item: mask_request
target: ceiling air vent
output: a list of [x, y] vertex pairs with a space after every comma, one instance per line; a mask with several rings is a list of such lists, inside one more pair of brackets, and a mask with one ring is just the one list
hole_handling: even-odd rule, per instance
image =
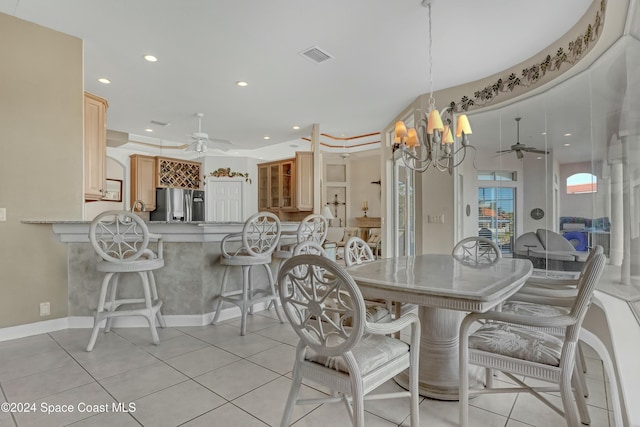
[[170, 124], [171, 123], [164, 122], [153, 120], [152, 120], [149, 122], [155, 125], [162, 126], [169, 126]]
[[299, 53], [304, 57], [315, 63], [320, 63], [324, 62], [333, 58], [330, 54], [316, 46], [314, 46], [305, 50]]

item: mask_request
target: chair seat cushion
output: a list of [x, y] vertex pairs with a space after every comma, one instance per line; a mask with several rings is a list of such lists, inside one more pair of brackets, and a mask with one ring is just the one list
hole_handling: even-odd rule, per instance
[[366, 318], [367, 322], [374, 323], [389, 323], [392, 319], [391, 314], [387, 308], [382, 306], [376, 305], [367, 306], [366, 313]]
[[539, 330], [527, 329], [509, 324], [493, 322], [485, 324], [469, 337], [469, 348], [479, 350], [510, 357], [551, 366], [559, 366], [563, 343], [561, 339]]
[[502, 306], [502, 312], [514, 313], [516, 314], [538, 316], [545, 317], [560, 316], [569, 314], [570, 309], [566, 307], [560, 307], [548, 305], [517, 301], [507, 301]]
[[[409, 345], [401, 340], [386, 336], [372, 335], [363, 336], [359, 344], [354, 347], [352, 351], [361, 374], [364, 375], [409, 352]], [[349, 374], [346, 364], [341, 356], [326, 356], [320, 355], [308, 348], [305, 359], [308, 361], [317, 363], [329, 368]]]
[[127, 272], [141, 272], [155, 270], [164, 267], [164, 259], [162, 258], [146, 259], [140, 258], [134, 261], [112, 262], [101, 260], [97, 262], [96, 270], [100, 272], [110, 273]]
[[267, 264], [271, 263], [272, 258], [271, 255], [265, 256], [238, 255], [237, 255], [233, 256], [227, 257], [220, 257], [220, 264], [224, 265], [235, 266], [241, 266], [260, 265]]

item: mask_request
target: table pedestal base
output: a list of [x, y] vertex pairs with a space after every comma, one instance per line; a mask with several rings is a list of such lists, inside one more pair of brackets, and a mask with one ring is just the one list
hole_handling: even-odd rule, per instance
[[[459, 348], [458, 344], [460, 324], [466, 313], [452, 310], [428, 307], [420, 307], [419, 314], [421, 325], [421, 336], [419, 366], [419, 389], [422, 396], [440, 400], [459, 400]], [[481, 375], [485, 370], [472, 369], [470, 376], [470, 387], [479, 387]], [[402, 386], [408, 389], [408, 373], [402, 373], [394, 379]]]

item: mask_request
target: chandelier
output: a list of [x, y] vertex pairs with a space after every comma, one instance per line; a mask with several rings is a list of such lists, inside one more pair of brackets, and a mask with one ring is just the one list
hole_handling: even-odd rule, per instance
[[[472, 133], [467, 116], [463, 114], [457, 116], [457, 121], [454, 128], [455, 115], [454, 110], [455, 105], [451, 105], [440, 112], [436, 108], [433, 93], [432, 62], [432, 35], [431, 6], [432, 0], [422, 0], [422, 6], [428, 7], [428, 22], [429, 26], [428, 35], [429, 42], [428, 47], [430, 90], [428, 112], [416, 111], [419, 115], [416, 127], [408, 129], [403, 121], [398, 121], [395, 126], [395, 146], [401, 149], [402, 159], [407, 167], [418, 172], [424, 172], [432, 165], [439, 171], [448, 171], [451, 175], [454, 168], [458, 166], [463, 162], [466, 155], [467, 148], [475, 149], [470, 143], [467, 135]], [[456, 150], [454, 136], [460, 139], [460, 145]], [[446, 117], [443, 124], [442, 116]]]

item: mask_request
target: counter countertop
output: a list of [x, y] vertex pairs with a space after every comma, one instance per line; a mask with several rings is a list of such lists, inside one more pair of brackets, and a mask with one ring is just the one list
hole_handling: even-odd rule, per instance
[[[224, 236], [242, 231], [245, 222], [207, 222], [149, 221], [147, 224], [150, 232], [162, 235], [164, 242], [220, 242]], [[27, 224], [40, 224], [51, 225], [54, 233], [59, 237], [60, 241], [67, 243], [85, 243], [89, 242], [88, 234], [91, 221], [85, 220], [22, 220], [21, 222]], [[281, 229], [283, 233], [289, 233], [297, 230], [299, 222], [281, 222]]]

